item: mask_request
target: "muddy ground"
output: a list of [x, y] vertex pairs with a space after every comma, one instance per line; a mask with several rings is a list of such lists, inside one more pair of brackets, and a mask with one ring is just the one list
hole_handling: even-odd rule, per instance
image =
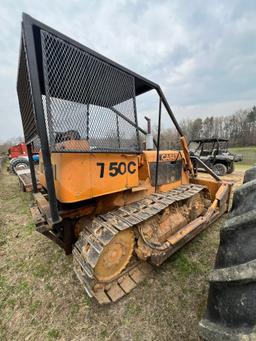
[[[213, 265], [218, 244], [220, 225], [224, 222], [225, 217], [210, 227], [199, 236], [166, 261], [161, 267], [153, 271], [149, 278], [122, 300], [109, 306], [100, 306], [94, 301], [87, 297], [72, 271], [72, 256], [66, 256], [58, 246], [35, 231], [29, 208], [32, 202], [32, 194], [19, 192], [17, 178], [8, 174], [5, 168], [0, 176], [0, 340], [135, 340], [198, 340], [198, 322], [204, 313], [207, 297], [207, 274]], [[243, 176], [243, 169], [225, 178], [234, 180], [238, 186]]]

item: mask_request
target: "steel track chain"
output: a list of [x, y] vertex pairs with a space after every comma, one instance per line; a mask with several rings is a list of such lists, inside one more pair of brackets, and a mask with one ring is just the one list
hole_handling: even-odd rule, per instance
[[[87, 294], [91, 297], [95, 297], [100, 304], [105, 304], [113, 302], [119, 299], [128, 293], [142, 281], [151, 272], [152, 267], [149, 263], [138, 260], [133, 257], [130, 263], [122, 273], [109, 283], [101, 283], [94, 275], [94, 269], [104, 248], [114, 237], [118, 232], [135, 226], [140, 223], [154, 216], [173, 204], [190, 198], [207, 187], [195, 184], [182, 185], [176, 189], [166, 192], [152, 194], [147, 198], [137, 202], [127, 205], [105, 214], [95, 217], [90, 224], [85, 226], [73, 248], [73, 253], [74, 271], [79, 280], [82, 284]], [[83, 254], [83, 249], [86, 249], [86, 260]]]

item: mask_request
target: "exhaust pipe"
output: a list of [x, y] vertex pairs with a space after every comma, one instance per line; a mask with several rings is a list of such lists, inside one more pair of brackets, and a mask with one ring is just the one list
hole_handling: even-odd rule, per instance
[[146, 119], [147, 123], [147, 127], [146, 144], [146, 150], [152, 150], [154, 149], [153, 144], [153, 138], [151, 124], [151, 119], [146, 116], [144, 118]]

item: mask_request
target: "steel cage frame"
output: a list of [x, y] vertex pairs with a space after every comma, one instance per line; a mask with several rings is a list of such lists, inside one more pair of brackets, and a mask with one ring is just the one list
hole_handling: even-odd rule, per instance
[[[51, 154], [48, 139], [41, 93], [39, 71], [37, 62], [36, 41], [36, 34], [41, 30], [47, 31], [56, 36], [98, 58], [116, 68], [134, 77], [135, 81], [135, 97], [148, 91], [155, 90], [159, 97], [159, 105], [157, 139], [155, 143], [157, 151], [156, 164], [156, 170], [155, 189], [157, 190], [158, 167], [160, 146], [161, 124], [161, 108], [163, 104], [181, 138], [184, 135], [178, 123], [160, 86], [153, 82], [124, 67], [81, 44], [44, 24], [38, 21], [27, 14], [23, 12], [22, 19], [22, 29], [21, 44], [25, 45], [26, 51], [26, 58], [33, 108], [33, 113], [37, 131], [40, 141], [45, 173], [52, 225], [60, 223], [61, 219], [58, 209], [58, 204], [55, 191], [53, 172], [51, 162]], [[36, 179], [34, 165], [31, 152], [31, 146], [34, 140], [34, 138], [25, 142], [28, 147], [28, 153], [33, 187], [33, 191], [37, 193]], [[139, 126], [136, 119], [135, 128], [143, 134], [147, 134], [147, 132]], [[123, 118], [122, 112], [117, 114]], [[22, 45], [20, 46], [20, 59], [21, 57], [21, 51]], [[128, 118], [128, 123], [133, 124]], [[17, 90], [18, 92], [18, 83]]]

